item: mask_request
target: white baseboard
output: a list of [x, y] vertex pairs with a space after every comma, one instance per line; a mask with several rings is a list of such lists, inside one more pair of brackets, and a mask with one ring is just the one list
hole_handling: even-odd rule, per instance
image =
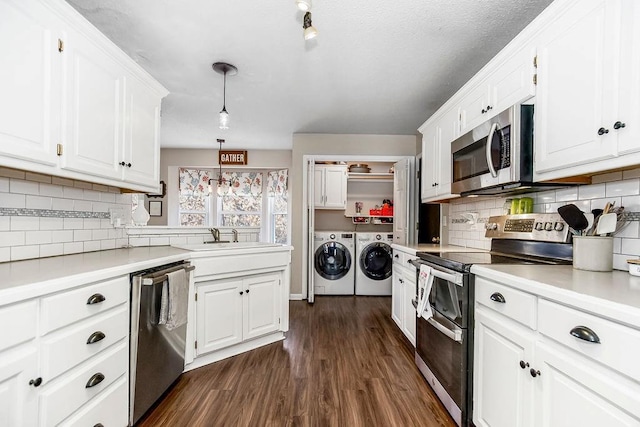
[[303, 300], [303, 295], [301, 294], [290, 294], [289, 300]]

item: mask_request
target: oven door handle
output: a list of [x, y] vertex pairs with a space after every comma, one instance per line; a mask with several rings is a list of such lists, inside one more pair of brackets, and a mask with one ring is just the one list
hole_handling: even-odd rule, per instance
[[432, 318], [428, 318], [427, 322], [436, 329], [450, 339], [457, 342], [462, 342], [462, 330], [452, 330], [443, 325]]
[[492, 177], [495, 178], [499, 175], [498, 174], [493, 164], [491, 153], [491, 142], [495, 133], [499, 130], [499, 123], [495, 122], [491, 125], [491, 129], [487, 138], [486, 147], [486, 158], [488, 167]]
[[[433, 276], [455, 284], [459, 286], [463, 286], [463, 278], [462, 274], [453, 272], [454, 273], [448, 273], [438, 269], [430, 265], [431, 269], [431, 273]], [[409, 260], [409, 264], [410, 262], [419, 272], [420, 268], [421, 262], [414, 260]]]

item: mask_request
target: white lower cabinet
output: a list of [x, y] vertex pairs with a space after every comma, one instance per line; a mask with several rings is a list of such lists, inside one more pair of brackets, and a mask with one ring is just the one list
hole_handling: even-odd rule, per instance
[[416, 258], [414, 255], [403, 253], [394, 248], [394, 258], [392, 280], [392, 309], [391, 314], [392, 318], [412, 345], [415, 347], [416, 333], [416, 312], [412, 302], [416, 295], [416, 271], [410, 264], [411, 269], [403, 266], [410, 259]]
[[282, 274], [257, 275], [241, 278], [215, 280], [198, 283], [197, 288], [197, 322], [196, 331], [198, 356], [277, 331], [280, 327], [280, 311]]
[[[561, 427], [570, 426], [592, 427], [607, 426], [640, 426], [640, 383], [637, 365], [632, 359], [640, 353], [640, 331], [569, 306], [509, 287], [508, 283], [498, 284], [477, 276], [475, 283], [476, 291], [474, 345], [473, 421], [478, 426], [496, 427], [527, 426]], [[518, 309], [511, 309], [514, 303]]]
[[[14, 325], [8, 334], [2, 333], [0, 349], [0, 425], [17, 426], [90, 425], [85, 423], [122, 426], [127, 424], [128, 414], [129, 320], [129, 276], [126, 275], [6, 306], [0, 308], [0, 320], [6, 325]], [[113, 389], [121, 386], [125, 388], [116, 393], [112, 395]], [[97, 406], [100, 401], [100, 411], [88, 410]]]

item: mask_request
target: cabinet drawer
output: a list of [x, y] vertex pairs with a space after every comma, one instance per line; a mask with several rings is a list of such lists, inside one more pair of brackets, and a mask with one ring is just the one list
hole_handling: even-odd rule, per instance
[[122, 377], [103, 392], [90, 401], [75, 414], [61, 423], [60, 426], [68, 427], [75, 426], [95, 426], [100, 424], [106, 427], [111, 426], [125, 426], [128, 422], [128, 383], [126, 377]]
[[536, 330], [536, 297], [530, 294], [477, 277], [475, 278], [475, 296], [476, 302], [500, 313], [532, 329]]
[[102, 312], [128, 301], [129, 291], [129, 276], [123, 276], [118, 278], [75, 289], [48, 297], [42, 299], [41, 308], [41, 321], [42, 335], [77, 321]]
[[[128, 335], [129, 321], [129, 314], [128, 305], [122, 304], [121, 306], [102, 315], [83, 321], [78, 324], [68, 327], [46, 337], [42, 342], [42, 376], [49, 381], [71, 368], [97, 354]], [[87, 343], [90, 339], [96, 342]]]
[[32, 339], [36, 336], [37, 330], [37, 302], [33, 300], [4, 307], [0, 309], [0, 325], [4, 325], [0, 330], [0, 351], [27, 341]]
[[[59, 423], [118, 379], [122, 377], [127, 371], [128, 360], [129, 356], [126, 343], [122, 343], [113, 348], [108, 350], [87, 365], [73, 371], [54, 385], [47, 384], [40, 398], [40, 421], [42, 426], [53, 426]], [[101, 374], [105, 379], [92, 387], [86, 387], [91, 378]]]
[[[538, 304], [539, 329], [541, 333], [586, 356], [637, 380], [640, 376], [640, 366], [637, 361], [640, 350], [640, 331], [587, 313], [555, 303], [541, 299]], [[586, 341], [591, 333], [595, 334], [599, 343]], [[573, 336], [572, 331], [583, 337], [583, 339]]]

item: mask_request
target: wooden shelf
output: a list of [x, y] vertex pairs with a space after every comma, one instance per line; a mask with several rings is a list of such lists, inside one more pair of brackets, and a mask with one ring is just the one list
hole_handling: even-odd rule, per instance
[[393, 215], [389, 216], [390, 215], [384, 216], [386, 215], [378, 215], [360, 214], [345, 214], [345, 217], [351, 218], [356, 217], [375, 218], [393, 218]]

